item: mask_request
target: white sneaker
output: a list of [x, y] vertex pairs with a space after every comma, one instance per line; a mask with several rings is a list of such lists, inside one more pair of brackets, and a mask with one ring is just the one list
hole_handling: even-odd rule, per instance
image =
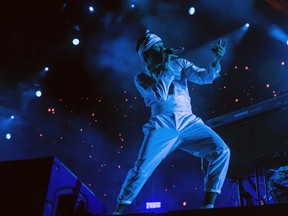
[[200, 209], [210, 209], [214, 208], [214, 204], [206, 204], [208, 205], [201, 206]]

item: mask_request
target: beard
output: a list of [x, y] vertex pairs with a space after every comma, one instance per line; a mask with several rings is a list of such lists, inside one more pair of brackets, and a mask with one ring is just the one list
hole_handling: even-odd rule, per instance
[[156, 64], [162, 64], [163, 58], [163, 54], [162, 52], [158, 52], [154, 51], [151, 53], [152, 61], [151, 63]]

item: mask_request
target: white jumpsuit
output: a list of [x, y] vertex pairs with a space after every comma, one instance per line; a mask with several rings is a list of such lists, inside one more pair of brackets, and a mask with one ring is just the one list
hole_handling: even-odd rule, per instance
[[[199, 84], [209, 84], [218, 77], [221, 69], [219, 63], [215, 69], [210, 63], [207, 69], [197, 67], [192, 63], [185, 59], [172, 59], [167, 70], [160, 72], [159, 76], [152, 75], [147, 68], [136, 75], [134, 80], [137, 88], [144, 99], [146, 106], [151, 107], [151, 117], [148, 123], [143, 126], [144, 138], [136, 161], [133, 168], [129, 171], [118, 196], [118, 202], [121, 204], [131, 204], [140, 191], [143, 186], [160, 162], [176, 149], [180, 149], [200, 158], [207, 160], [208, 164], [204, 179], [204, 190], [210, 192], [220, 193], [227, 173], [230, 157], [230, 151], [228, 147], [224, 142], [212, 129], [205, 125], [201, 119], [192, 113], [191, 103], [187, 83], [189, 81]], [[169, 88], [173, 91], [169, 93]]]

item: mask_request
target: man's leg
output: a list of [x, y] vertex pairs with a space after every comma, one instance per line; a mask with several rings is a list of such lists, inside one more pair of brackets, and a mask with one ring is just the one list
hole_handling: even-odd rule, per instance
[[214, 208], [214, 204], [217, 196], [218, 194], [219, 193], [210, 192], [206, 192], [205, 195], [203, 203], [203, 206], [199, 208]]
[[126, 204], [120, 204], [118, 203], [114, 212], [113, 211], [113, 215], [121, 215], [127, 206]]
[[[169, 118], [163, 119], [158, 118], [159, 121], [163, 121], [163, 126], [157, 127], [157, 130], [151, 130], [150, 126], [144, 129], [145, 136], [140, 150], [136, 161], [133, 168], [129, 170], [129, 171], [118, 196], [118, 204], [114, 213], [115, 214], [121, 214], [127, 205], [130, 205], [135, 198], [138, 194], [147, 180], [162, 160], [175, 149], [178, 141], [178, 133], [174, 127], [169, 127], [170, 123]], [[173, 122], [173, 119], [170, 120]]]
[[209, 208], [214, 207], [214, 203], [216, 199], [217, 195], [221, 193], [221, 189], [225, 180], [229, 164], [230, 156], [230, 151], [228, 147], [220, 137], [210, 128], [205, 125], [200, 121], [187, 126], [182, 132], [180, 136], [183, 138], [183, 143], [178, 147], [181, 149], [201, 158], [207, 162], [207, 165], [204, 170], [205, 173], [204, 182], [205, 197], [203, 203], [203, 207]]

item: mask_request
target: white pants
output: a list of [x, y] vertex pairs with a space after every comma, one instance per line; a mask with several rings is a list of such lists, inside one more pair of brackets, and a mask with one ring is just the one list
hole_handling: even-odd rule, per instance
[[168, 115], [166, 114], [157, 115], [151, 117], [150, 121], [143, 126], [144, 138], [138, 157], [132, 169], [130, 169], [118, 196], [118, 202], [122, 204], [131, 204], [147, 180], [161, 161], [177, 148], [185, 151], [193, 155], [207, 160], [208, 164], [204, 179], [204, 190], [210, 192], [221, 193], [221, 189], [225, 180], [229, 164], [230, 156], [230, 151], [228, 147], [224, 142], [212, 129], [205, 125], [201, 119], [197, 118], [194, 114], [188, 113], [181, 114], [177, 113], [172, 113]]

